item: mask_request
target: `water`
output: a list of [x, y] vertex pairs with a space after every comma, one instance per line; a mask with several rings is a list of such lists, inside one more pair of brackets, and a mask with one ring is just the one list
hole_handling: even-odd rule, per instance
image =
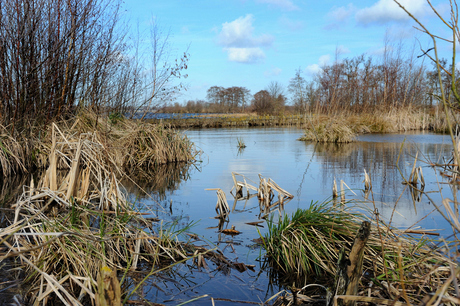
[[[364, 200], [364, 168], [371, 175], [373, 187], [368, 207], [393, 225], [402, 228], [417, 227], [438, 229], [440, 235], [447, 236], [451, 231], [443, 218], [439, 216], [430, 200], [425, 196], [414, 199], [408, 187], [402, 184], [402, 174], [408, 179], [417, 150], [423, 172], [431, 200], [440, 205], [443, 197], [452, 197], [451, 185], [443, 184], [443, 179], [429, 166], [429, 162], [446, 162], [451, 156], [450, 137], [428, 133], [388, 134], [362, 135], [356, 143], [339, 145], [306, 143], [297, 140], [302, 134], [302, 130], [295, 128], [238, 128], [234, 129], [214, 129], [190, 130], [183, 132], [203, 151], [201, 164], [184, 169], [178, 176], [172, 169], [164, 171], [168, 175], [167, 183], [145, 182], [144, 187], [148, 189], [155, 200], [145, 197], [139, 200], [156, 210], [158, 215], [165, 223], [176, 222], [176, 228], [184, 228], [193, 223], [189, 231], [203, 238], [195, 244], [210, 247], [217, 246], [232, 261], [255, 265], [255, 271], [239, 272], [235, 270], [221, 271], [210, 260], [208, 269], [195, 269], [191, 260], [185, 265], [176, 265], [171, 272], [164, 272], [150, 279], [143, 288], [143, 297], [152, 302], [175, 304], [206, 294], [210, 296], [194, 301], [194, 305], [210, 305], [209, 297], [233, 300], [259, 302], [264, 301], [280, 290], [269, 278], [257, 259], [263, 252], [253, 241], [266, 231], [266, 225], [260, 229], [246, 223], [259, 220], [260, 212], [257, 198], [236, 202], [230, 193], [233, 183], [231, 172], [237, 172], [253, 180], [253, 185], [258, 185], [258, 174], [272, 179], [281, 187], [294, 195], [294, 199], [285, 205], [285, 213], [290, 214], [299, 208], [306, 208], [312, 202], [329, 200], [332, 194], [333, 179], [343, 180], [350, 189], [346, 193], [347, 199]], [[204, 190], [208, 188], [220, 188], [225, 191], [231, 210], [228, 223], [220, 224], [215, 218], [216, 192]], [[232, 225], [243, 234], [232, 237], [219, 233], [218, 228], [231, 228]], [[240, 151], [237, 147], [237, 138], [243, 139], [247, 147]], [[155, 191], [159, 185], [161, 191]]]
[[[144, 117], [144, 112], [137, 112], [131, 117], [134, 119], [139, 119], [143, 117], [145, 118], [143, 119], [182, 119], [203, 118], [210, 118], [212, 114], [214, 116], [217, 114], [205, 113], [163, 113], [147, 112]], [[130, 117], [129, 113], [125, 116]]]

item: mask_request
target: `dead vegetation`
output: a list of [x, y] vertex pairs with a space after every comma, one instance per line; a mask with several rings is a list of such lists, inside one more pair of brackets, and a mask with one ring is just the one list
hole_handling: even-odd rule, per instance
[[[304, 124], [305, 128], [304, 135], [298, 140], [307, 141], [313, 141], [321, 143], [347, 143], [355, 141], [358, 135], [369, 133], [390, 133], [403, 132], [415, 130], [430, 130], [438, 132], [443, 132], [448, 131], [447, 121], [445, 114], [437, 109], [435, 113], [421, 109], [416, 110], [404, 109], [391, 109], [390, 111], [384, 110], [377, 110], [371, 113], [361, 113], [358, 115], [345, 111], [341, 113], [324, 115], [320, 113], [312, 116], [311, 120]], [[450, 116], [454, 115], [451, 112]]]
[[[92, 139], [101, 144], [97, 151], [102, 154], [116, 166], [116, 175], [120, 176], [123, 172], [129, 175], [134, 174], [139, 177], [143, 173], [148, 177], [148, 172], [155, 169], [158, 165], [181, 162], [194, 162], [199, 153], [187, 137], [176, 131], [160, 125], [151, 124], [141, 121], [122, 119], [115, 122], [105, 117], [101, 117], [92, 112], [83, 112], [74, 119], [67, 121], [62, 121], [46, 130], [36, 134], [33, 138], [18, 140], [10, 136], [7, 130], [3, 128], [3, 134], [0, 135], [0, 165], [4, 176], [21, 173], [26, 173], [32, 169], [48, 167], [50, 162], [48, 158], [53, 149], [58, 149], [70, 140], [74, 140], [91, 134]], [[57, 165], [57, 169], [70, 169], [71, 160], [65, 156], [67, 152], [63, 151], [59, 153], [62, 157]], [[53, 131], [62, 135], [66, 135], [63, 143], [53, 143]]]
[[28, 295], [31, 304], [54, 303], [58, 300], [65, 305], [82, 305], [87, 303], [104, 297], [104, 290], [111, 290], [115, 295], [112, 302], [120, 299], [116, 271], [136, 270], [141, 261], [146, 261], [154, 268], [163, 260], [172, 261], [189, 259], [184, 245], [178, 242], [175, 233], [171, 233], [166, 229], [154, 229], [151, 224], [134, 205], [126, 200], [126, 193], [118, 178], [124, 175], [122, 162], [118, 155], [109, 150], [98, 132], [77, 133], [78, 123], [64, 133], [56, 124], [52, 126], [50, 146], [43, 146], [42, 153], [48, 152], [48, 159], [41, 162], [49, 166], [44, 175], [36, 182], [32, 179], [28, 186], [24, 186], [22, 194], [13, 206], [14, 214], [8, 226], [0, 231], [1, 244], [8, 250], [2, 253], [0, 261], [12, 257], [20, 259], [29, 285]]

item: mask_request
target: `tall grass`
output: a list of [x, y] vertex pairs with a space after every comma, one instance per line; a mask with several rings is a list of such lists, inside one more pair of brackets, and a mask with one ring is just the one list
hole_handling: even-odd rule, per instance
[[[115, 122], [105, 117], [101, 117], [92, 112], [83, 112], [78, 116], [71, 120], [59, 122], [60, 130], [74, 138], [91, 133], [93, 138], [100, 142], [104, 153], [114, 164], [119, 169], [118, 174], [122, 171], [128, 173], [136, 173], [138, 176], [140, 172], [151, 171], [160, 164], [195, 161], [200, 153], [186, 136], [165, 126], [132, 120], [122, 119]], [[48, 157], [52, 148], [52, 125], [49, 128], [41, 131], [31, 138], [14, 138], [5, 128], [0, 136], [0, 166], [4, 176], [8, 176], [15, 173], [25, 173], [36, 168], [46, 168], [49, 163]], [[59, 168], [69, 168], [69, 160], [62, 159]]]
[[298, 140], [307, 141], [315, 141], [325, 143], [348, 143], [354, 141], [356, 137], [356, 133], [350, 128], [344, 120], [339, 120], [339, 118], [336, 118], [330, 121], [319, 121], [313, 126], [306, 129], [303, 136]]

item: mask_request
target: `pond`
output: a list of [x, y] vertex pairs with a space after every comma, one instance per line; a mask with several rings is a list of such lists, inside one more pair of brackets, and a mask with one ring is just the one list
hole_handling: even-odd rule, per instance
[[[191, 260], [184, 265], [175, 265], [170, 272], [162, 272], [146, 282], [142, 290], [144, 298], [152, 302], [175, 305], [203, 295], [209, 295], [193, 302], [193, 305], [211, 305], [210, 297], [233, 304], [239, 301], [258, 303], [265, 301], [281, 289], [271, 280], [258, 259], [264, 252], [253, 240], [266, 232], [266, 224], [261, 222], [262, 228], [247, 223], [259, 221], [260, 211], [257, 197], [235, 202], [230, 190], [233, 186], [232, 171], [253, 180], [252, 184], [258, 186], [258, 174], [271, 179], [295, 197], [284, 206], [284, 213], [290, 214], [299, 208], [307, 208], [311, 202], [331, 200], [334, 177], [340, 187], [341, 179], [345, 184], [347, 200], [354, 199], [364, 204], [394, 226], [404, 228], [437, 229], [442, 236], [448, 236], [451, 231], [443, 218], [437, 213], [432, 201], [440, 205], [443, 197], [452, 197], [452, 189], [438, 173], [437, 176], [428, 162], [445, 163], [452, 157], [450, 137], [431, 133], [385, 134], [362, 135], [355, 143], [342, 145], [305, 143], [297, 140], [302, 134], [302, 130], [297, 128], [223, 128], [216, 129], [188, 130], [184, 132], [203, 153], [199, 164], [177, 170], [171, 166], [161, 171], [165, 173], [166, 181], [145, 182], [151, 196], [138, 198], [139, 203], [151, 207], [163, 222], [161, 226], [167, 228], [173, 225], [175, 230], [192, 226], [186, 231], [199, 235], [201, 240], [194, 243], [210, 248], [218, 247], [229, 260], [255, 266], [254, 271], [248, 270], [244, 272], [219, 270], [213, 263], [208, 262], [208, 268], [195, 269]], [[418, 151], [418, 166], [422, 166], [426, 187], [431, 199], [410, 192], [401, 175], [408, 178]], [[228, 222], [219, 225], [215, 210], [217, 196], [215, 191], [207, 191], [208, 188], [220, 188], [225, 192], [231, 211]], [[364, 168], [371, 175], [373, 189], [366, 202], [364, 196]], [[234, 237], [222, 234], [219, 229], [228, 229], [233, 226], [243, 233]], [[247, 147], [241, 150], [237, 149], [237, 139], [242, 139]]]

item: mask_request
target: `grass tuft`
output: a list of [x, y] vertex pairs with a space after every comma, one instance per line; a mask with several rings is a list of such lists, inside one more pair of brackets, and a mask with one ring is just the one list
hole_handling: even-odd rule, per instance
[[[263, 243], [266, 253], [268, 263], [276, 270], [281, 272], [277, 275], [281, 279], [286, 279], [290, 282], [304, 282], [320, 276], [326, 278], [326, 282], [332, 283], [337, 269], [336, 264], [340, 248], [345, 247], [347, 255], [350, 252], [354, 238], [362, 222], [366, 220], [365, 216], [360, 213], [355, 214], [336, 208], [329, 202], [323, 203], [312, 203], [308, 209], [298, 209], [291, 217], [286, 216], [276, 219], [272, 216], [267, 222], [268, 226], [268, 232], [263, 238]], [[384, 286], [384, 283], [397, 287], [403, 282], [409, 296], [414, 304], [418, 304], [420, 296], [429, 293], [428, 287], [438, 287], [442, 285], [444, 279], [449, 276], [451, 260], [430, 246], [429, 240], [412, 238], [402, 231], [373, 222], [370, 237], [365, 248], [364, 269], [370, 280], [379, 286]]]

